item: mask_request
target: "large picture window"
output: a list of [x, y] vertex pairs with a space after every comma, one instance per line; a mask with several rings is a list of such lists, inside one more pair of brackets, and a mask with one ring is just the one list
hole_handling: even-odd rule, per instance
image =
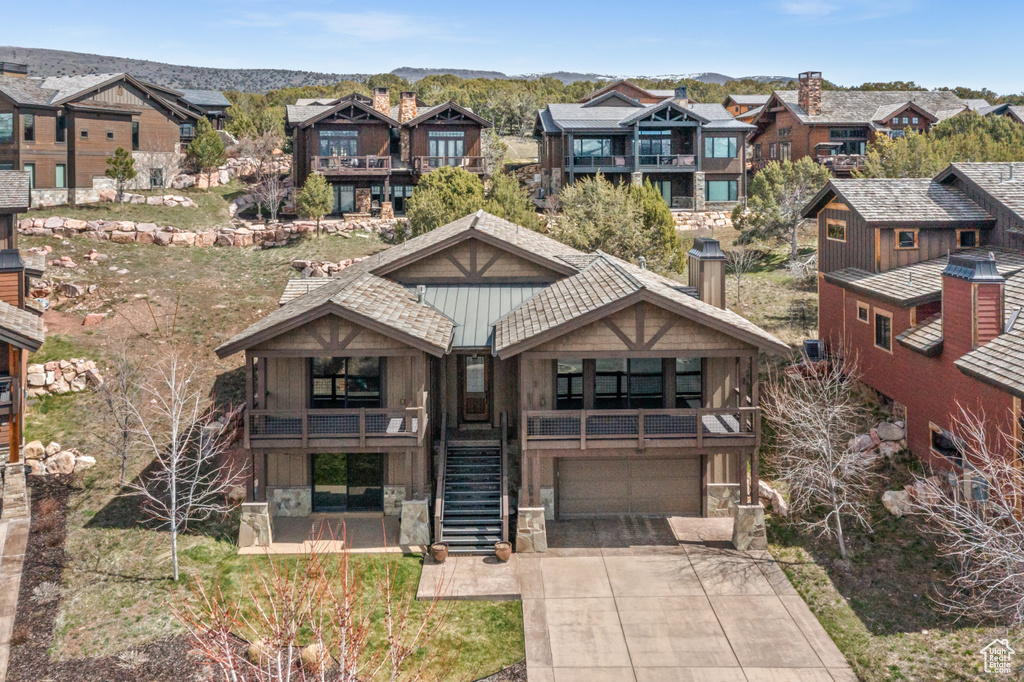
[[320, 130], [319, 135], [319, 156], [326, 157], [349, 157], [358, 155], [358, 131], [350, 130]]
[[0, 143], [7, 143], [13, 141], [13, 131], [14, 113], [0, 113]]
[[738, 181], [734, 180], [720, 181], [706, 181], [706, 200], [710, 202], [729, 202], [738, 200]]
[[657, 165], [659, 161], [658, 157], [662, 156], [666, 157], [671, 155], [671, 131], [665, 130], [663, 131], [640, 131], [639, 136], [639, 145], [640, 163], [646, 165]]
[[683, 409], [694, 409], [702, 407], [702, 362], [700, 357], [693, 357], [689, 358], [675, 358], [676, 392], [676, 408]]
[[574, 138], [574, 156], [612, 156], [612, 140], [609, 138]]
[[596, 359], [595, 409], [621, 409], [660, 408], [663, 404], [663, 382], [662, 363], [659, 358], [627, 359]]
[[343, 358], [320, 357], [311, 359], [312, 403], [313, 408], [341, 408], [382, 407], [381, 390], [382, 360], [378, 357], [357, 357]]
[[583, 386], [583, 361], [579, 359], [558, 359], [557, 363], [556, 376], [556, 409], [562, 410], [575, 409], [582, 409], [584, 405]]
[[429, 131], [428, 136], [428, 151], [431, 158], [430, 163], [431, 167], [438, 167], [442, 165], [458, 166], [465, 154], [465, 133], [461, 131]]
[[704, 139], [705, 152], [704, 152], [705, 158], [735, 158], [737, 155], [737, 142], [736, 138], [730, 137], [708, 137]]

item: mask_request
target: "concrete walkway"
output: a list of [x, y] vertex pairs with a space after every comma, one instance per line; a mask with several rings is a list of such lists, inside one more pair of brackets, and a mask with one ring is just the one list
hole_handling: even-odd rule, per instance
[[519, 555], [529, 682], [857, 682], [845, 659], [767, 552], [738, 552], [724, 547], [722, 529], [698, 519], [670, 523], [675, 542], [599, 548], [573, 547], [552, 549], [548, 554]]
[[9, 660], [11, 639], [13, 631], [22, 570], [30, 523], [28, 518], [8, 521], [0, 521], [0, 543], [3, 547], [0, 551], [0, 682], [5, 681]]

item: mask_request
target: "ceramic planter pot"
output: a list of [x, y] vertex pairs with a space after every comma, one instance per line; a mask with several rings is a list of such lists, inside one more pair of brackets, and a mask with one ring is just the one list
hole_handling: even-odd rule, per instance
[[511, 555], [512, 549], [511, 543], [503, 541], [495, 542], [495, 554], [499, 561], [504, 562], [508, 561]]
[[443, 563], [446, 561], [449, 551], [449, 547], [447, 543], [435, 543], [431, 545], [431, 554], [434, 560], [439, 563]]

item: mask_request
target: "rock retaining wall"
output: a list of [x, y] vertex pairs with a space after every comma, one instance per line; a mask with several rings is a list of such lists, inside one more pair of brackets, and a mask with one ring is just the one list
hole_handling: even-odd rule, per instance
[[45, 446], [39, 441], [32, 441], [25, 445], [22, 453], [26, 462], [31, 468], [32, 475], [62, 474], [72, 474], [95, 466], [96, 462], [94, 457], [86, 455], [75, 449], [62, 449], [59, 443], [52, 442]]
[[27, 393], [29, 397], [51, 394], [57, 395], [95, 389], [102, 385], [103, 379], [97, 370], [95, 361], [73, 358], [69, 360], [52, 361], [40, 364], [29, 364], [27, 370]]
[[673, 216], [677, 229], [688, 231], [711, 230], [719, 228], [732, 228], [731, 212], [717, 211], [691, 212], [678, 211], [673, 213]]

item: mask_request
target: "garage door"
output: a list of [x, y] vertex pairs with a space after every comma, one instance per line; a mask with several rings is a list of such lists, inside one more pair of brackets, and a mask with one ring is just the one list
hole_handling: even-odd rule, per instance
[[625, 514], [629, 513], [658, 515], [665, 514], [700, 515], [700, 457], [682, 458], [594, 459], [570, 459], [562, 458], [558, 460], [558, 513], [563, 518]]

